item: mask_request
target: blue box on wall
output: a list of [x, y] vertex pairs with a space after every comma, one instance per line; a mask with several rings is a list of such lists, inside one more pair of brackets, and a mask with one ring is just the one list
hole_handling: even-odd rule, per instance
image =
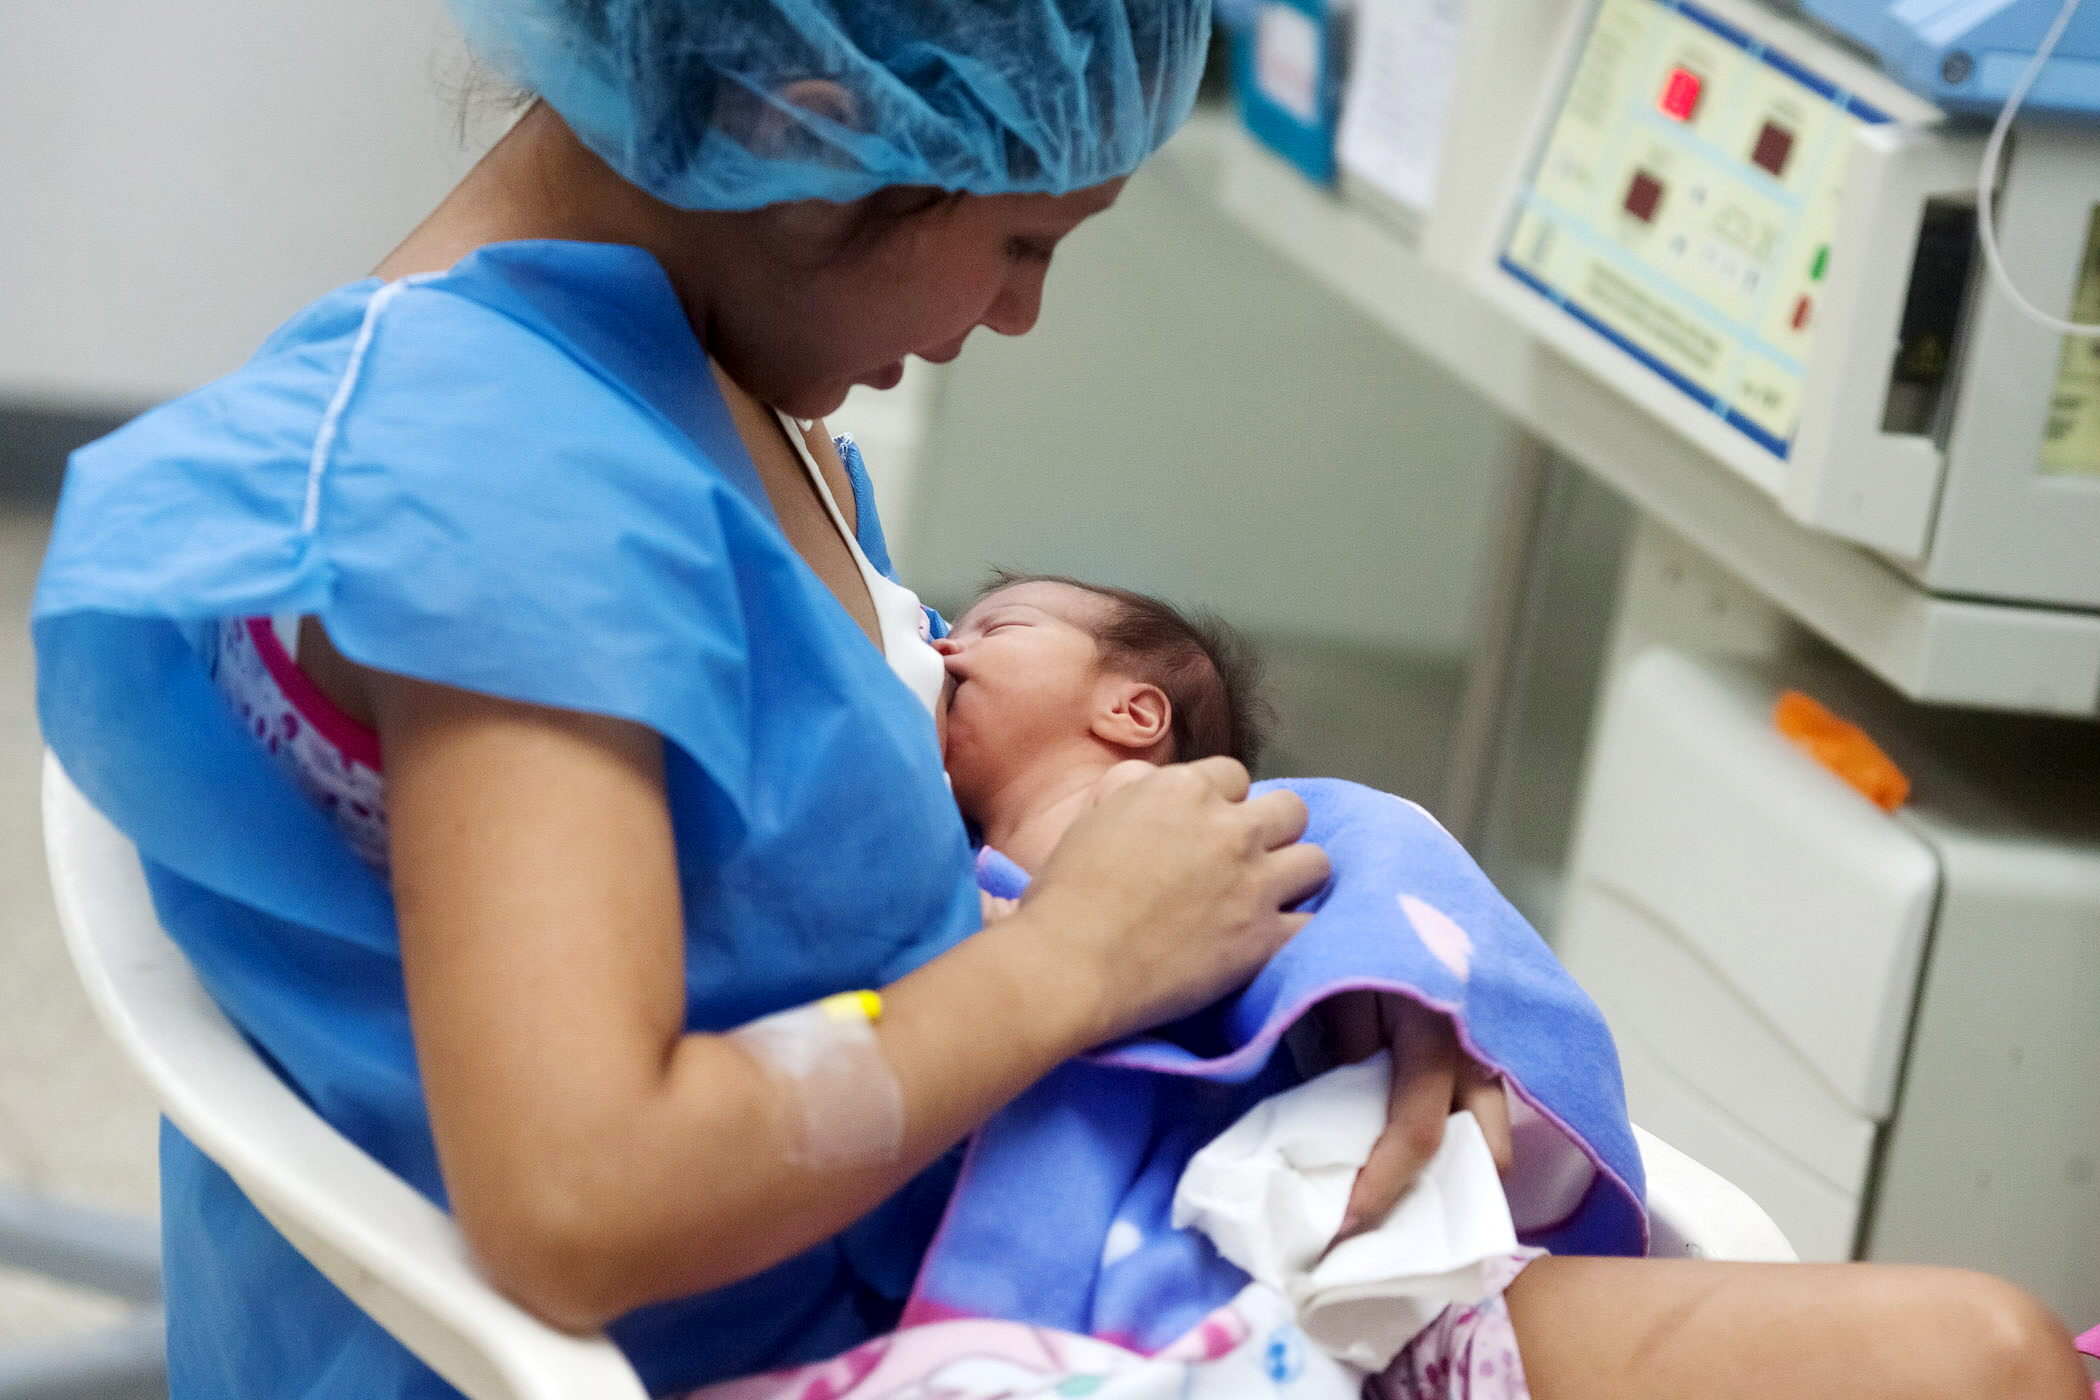
[[1330, 0], [1258, 0], [1229, 8], [1236, 12], [1231, 44], [1234, 85], [1243, 122], [1254, 135], [1321, 184], [1332, 184], [1336, 176], [1336, 149], [1346, 37], [1346, 5]]

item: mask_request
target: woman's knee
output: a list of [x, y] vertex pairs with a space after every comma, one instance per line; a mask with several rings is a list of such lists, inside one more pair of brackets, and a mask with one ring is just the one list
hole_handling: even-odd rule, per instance
[[1989, 1400], [2091, 1400], [2091, 1384], [2061, 1322], [2031, 1294], [1997, 1277], [1960, 1270], [1921, 1270], [1920, 1287], [1932, 1296], [1917, 1316], [1930, 1330], [1944, 1367], [1942, 1394]]

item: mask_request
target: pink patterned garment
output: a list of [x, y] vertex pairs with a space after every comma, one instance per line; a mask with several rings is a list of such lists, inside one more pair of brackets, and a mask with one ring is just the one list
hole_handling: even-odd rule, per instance
[[[1089, 1400], [1529, 1400], [1508, 1312], [1498, 1294], [1475, 1306], [1448, 1308], [1378, 1376], [1370, 1377], [1317, 1351], [1295, 1323], [1289, 1303], [1277, 1291], [1252, 1283], [1235, 1299], [1157, 1355], [1144, 1356], [1102, 1340], [1010, 1321], [966, 1319], [926, 1323], [874, 1339], [832, 1360], [717, 1384], [688, 1394], [683, 1400], [1053, 1400], [1084, 1395]], [[1539, 1251], [1525, 1250], [1509, 1257], [1503, 1288]]]
[[1365, 1394], [1372, 1400], [1528, 1400], [1529, 1392], [1511, 1319], [1503, 1297], [1499, 1293], [1476, 1305], [1448, 1308], [1403, 1350], [1389, 1368], [1369, 1382]]
[[340, 711], [298, 667], [269, 618], [221, 620], [216, 627], [210, 664], [216, 685], [259, 741], [274, 755], [304, 793], [325, 812], [359, 856], [381, 872], [388, 867], [388, 829], [378, 735]]

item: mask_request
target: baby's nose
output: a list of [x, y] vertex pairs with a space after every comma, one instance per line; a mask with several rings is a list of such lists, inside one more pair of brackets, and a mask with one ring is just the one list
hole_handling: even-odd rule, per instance
[[942, 656], [947, 657], [958, 654], [962, 647], [951, 637], [934, 639], [931, 643], [933, 649]]

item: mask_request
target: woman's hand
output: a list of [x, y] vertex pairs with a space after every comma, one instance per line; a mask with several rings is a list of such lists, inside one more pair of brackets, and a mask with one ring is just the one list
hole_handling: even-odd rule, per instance
[[1136, 762], [1119, 765], [1100, 785], [1093, 808], [1068, 829], [1008, 927], [1025, 917], [1035, 925], [1034, 936], [1056, 944], [1060, 958], [1087, 972], [1085, 986], [1097, 1018], [1089, 1027], [1096, 1043], [1174, 1019], [1239, 986], [1303, 926], [1308, 916], [1283, 912], [1328, 879], [1325, 853], [1299, 842], [1307, 823], [1306, 808], [1295, 795], [1278, 790], [1250, 800], [1246, 768], [1229, 758], [1213, 758], [1164, 768]]
[[1337, 1238], [1345, 1238], [1381, 1222], [1440, 1147], [1448, 1115], [1463, 1109], [1475, 1114], [1499, 1171], [1507, 1172], [1512, 1155], [1507, 1097], [1499, 1080], [1462, 1052], [1450, 1019], [1402, 995], [1357, 991], [1334, 997], [1319, 1008], [1327, 1049], [1335, 1063], [1356, 1063], [1386, 1048], [1391, 1051], [1392, 1072], [1387, 1125], [1356, 1179]]

